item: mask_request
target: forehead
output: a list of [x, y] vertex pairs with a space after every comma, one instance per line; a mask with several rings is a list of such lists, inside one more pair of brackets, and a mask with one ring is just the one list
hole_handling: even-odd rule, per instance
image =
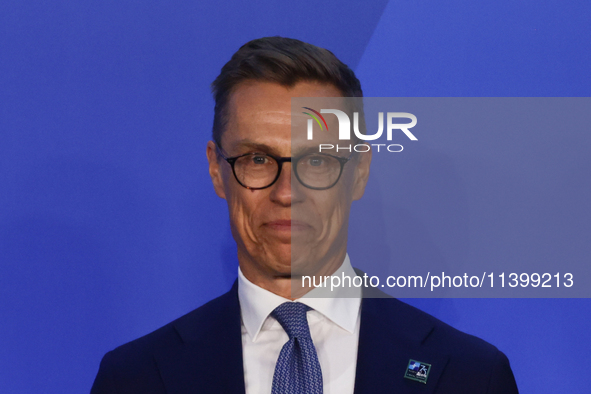
[[343, 95], [334, 85], [315, 82], [300, 82], [290, 88], [271, 82], [249, 81], [240, 84], [236, 87], [230, 97], [228, 111], [229, 117], [227, 126], [222, 138], [224, 147], [228, 149], [238, 149], [243, 145], [267, 145], [272, 148], [277, 148], [284, 151], [289, 149], [291, 142], [291, 97], [339, 97]]

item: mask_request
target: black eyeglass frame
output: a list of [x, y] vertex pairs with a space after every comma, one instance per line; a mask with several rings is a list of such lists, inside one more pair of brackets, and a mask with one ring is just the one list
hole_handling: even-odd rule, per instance
[[[283, 163], [290, 162], [293, 164], [292, 168], [297, 179], [303, 186], [313, 190], [326, 190], [334, 187], [342, 175], [345, 164], [354, 156], [344, 157], [336, 156], [324, 153], [314, 153], [317, 155], [332, 157], [338, 160], [340, 164], [340, 170], [339, 175], [335, 181], [330, 186], [324, 187], [312, 187], [303, 182], [298, 175], [297, 166], [298, 161], [311, 154], [307, 154], [295, 157], [281, 157], [266, 153], [254, 152], [232, 157], [226, 157], [221, 151], [220, 147], [216, 145], [217, 152], [222, 158], [230, 164], [236, 181], [244, 188], [252, 190], [261, 190], [272, 186], [279, 178], [283, 167]], [[245, 185], [239, 180], [235, 170], [235, 163], [239, 158], [247, 156], [255, 156], [257, 155], [262, 155], [267, 156], [273, 159], [277, 162], [278, 166], [277, 174], [273, 181], [269, 185], [262, 187], [250, 187]]]

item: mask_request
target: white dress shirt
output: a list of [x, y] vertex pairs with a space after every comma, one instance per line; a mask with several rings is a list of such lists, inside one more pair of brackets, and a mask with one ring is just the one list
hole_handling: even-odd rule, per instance
[[[305, 304], [314, 309], [307, 313], [311, 336], [317, 352], [323, 378], [323, 394], [352, 394], [354, 389], [360, 321], [361, 289], [352, 298], [349, 292], [346, 297], [338, 297], [338, 289], [332, 297], [313, 298], [320, 291], [327, 291], [323, 288], [316, 288], [297, 301]], [[271, 393], [274, 370], [280, 351], [289, 338], [280, 324], [269, 314], [280, 304], [290, 301], [258, 286], [246, 279], [239, 268], [238, 279], [238, 292], [241, 310], [243, 358], [246, 394], [267, 394]], [[347, 254], [342, 265], [333, 275], [343, 275], [356, 276]]]

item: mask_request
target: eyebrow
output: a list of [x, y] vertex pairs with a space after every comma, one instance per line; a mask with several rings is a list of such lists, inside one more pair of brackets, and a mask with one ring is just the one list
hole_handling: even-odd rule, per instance
[[244, 139], [236, 142], [237, 143], [232, 144], [231, 149], [235, 151], [239, 151], [244, 149], [249, 150], [253, 150], [271, 154], [280, 155], [277, 149], [266, 144], [257, 142], [248, 139]]
[[300, 146], [295, 149], [295, 151], [292, 151], [292, 156], [297, 157], [295, 156], [300, 156], [311, 153], [318, 153], [319, 149], [318, 146], [310, 146], [304, 147]]
[[[257, 151], [263, 153], [270, 154], [276, 156], [281, 156], [277, 148], [270, 146], [266, 144], [254, 141], [246, 138], [238, 141], [231, 146], [230, 149], [235, 152], [239, 155], [245, 153], [244, 150], [253, 151]], [[296, 151], [292, 151], [291, 157], [296, 157], [301, 156], [312, 153], [318, 153], [318, 146], [300, 146], [294, 149]]]

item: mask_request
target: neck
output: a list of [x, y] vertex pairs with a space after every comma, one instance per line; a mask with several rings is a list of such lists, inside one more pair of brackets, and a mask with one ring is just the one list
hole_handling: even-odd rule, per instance
[[[309, 283], [322, 283], [325, 277], [331, 275], [340, 268], [345, 258], [346, 252], [344, 250], [331, 258], [325, 259], [319, 266], [312, 270], [308, 270], [304, 273], [292, 273], [291, 269], [280, 271], [264, 270], [249, 261], [245, 261], [239, 257], [239, 262], [240, 268], [244, 276], [252, 283], [281, 297], [292, 300], [298, 299], [302, 297], [314, 288]], [[316, 280], [302, 280], [302, 276], [308, 276]]]

